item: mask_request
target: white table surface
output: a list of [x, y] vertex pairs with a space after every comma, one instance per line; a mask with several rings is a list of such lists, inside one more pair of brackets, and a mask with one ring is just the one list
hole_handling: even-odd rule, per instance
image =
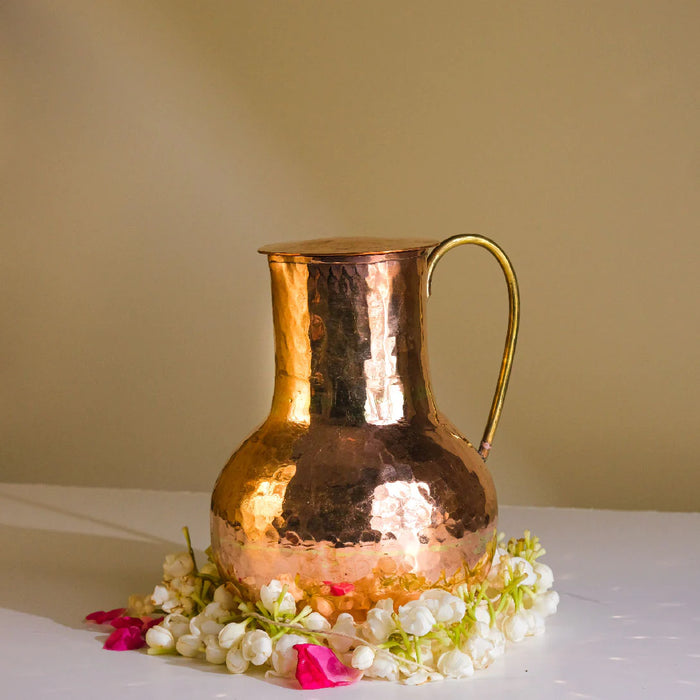
[[405, 698], [700, 698], [700, 514], [605, 511], [545, 508], [501, 507], [500, 526], [510, 537], [528, 528], [540, 537], [548, 553], [544, 559], [555, 571], [555, 588], [561, 595], [560, 611], [548, 621], [546, 634], [509, 647], [505, 656], [470, 679], [411, 687], [368, 680], [342, 688], [304, 692], [250, 676], [233, 676], [220, 667], [176, 657], [150, 657], [142, 651], [112, 652], [101, 649], [104, 633], [81, 623], [86, 612], [122, 606], [131, 592], [148, 593], [160, 578], [160, 564], [165, 553], [182, 549], [180, 526], [188, 524], [197, 550], [208, 546], [208, 494], [198, 493], [0, 484], [0, 699], [31, 698], [169, 698], [333, 698], [337, 700]]

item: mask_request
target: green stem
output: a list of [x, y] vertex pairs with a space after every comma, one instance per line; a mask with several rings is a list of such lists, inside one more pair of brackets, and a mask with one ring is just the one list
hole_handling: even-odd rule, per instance
[[182, 529], [185, 539], [188, 551], [193, 563], [195, 575], [197, 575], [198, 569], [194, 552], [191, 542], [191, 540], [188, 526], [184, 526]]
[[152, 655], [178, 655], [178, 651], [174, 648], [170, 649], [166, 649], [149, 647], [147, 650], [147, 654]]

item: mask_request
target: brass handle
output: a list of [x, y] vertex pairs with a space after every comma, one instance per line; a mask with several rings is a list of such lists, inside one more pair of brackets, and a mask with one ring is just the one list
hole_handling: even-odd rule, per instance
[[509, 316], [505, 347], [496, 389], [479, 450], [481, 457], [486, 460], [493, 443], [493, 439], [501, 414], [510, 375], [517, 338], [519, 322], [519, 309], [520, 305], [517, 279], [512, 266], [505, 252], [493, 241], [485, 237], [477, 235], [456, 235], [445, 240], [433, 249], [427, 260], [427, 297], [431, 295], [432, 276], [437, 262], [450, 250], [455, 247], [466, 244], [475, 244], [485, 248], [495, 256], [502, 269], [507, 281], [509, 297]]

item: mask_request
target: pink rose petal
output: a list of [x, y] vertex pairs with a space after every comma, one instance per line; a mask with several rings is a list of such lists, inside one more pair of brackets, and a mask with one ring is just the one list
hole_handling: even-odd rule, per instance
[[122, 616], [126, 612], [125, 608], [119, 608], [108, 611], [96, 611], [86, 616], [85, 620], [93, 622], [97, 624], [104, 624], [112, 620], [117, 617]]
[[145, 634], [150, 628], [159, 624], [164, 620], [164, 617], [160, 617], [154, 618], [147, 616], [143, 616], [145, 617], [140, 618], [143, 624], [142, 629], [142, 633]]
[[143, 627], [143, 623], [141, 618], [136, 617], [124, 616], [116, 617], [109, 622], [111, 626], [117, 629], [122, 628], [135, 627], [140, 631]]
[[132, 626], [133, 627], [123, 627], [115, 629], [109, 636], [105, 642], [103, 648], [117, 651], [137, 649], [145, 646], [145, 642], [142, 636], [140, 629]]
[[298, 655], [296, 671], [296, 678], [303, 689], [314, 689], [347, 685], [354, 683], [362, 676], [362, 671], [343, 665], [330, 648], [320, 645], [305, 643], [293, 645]]
[[355, 585], [348, 582], [334, 583], [330, 581], [324, 581], [323, 583], [330, 586], [330, 594], [334, 596], [343, 596], [349, 594], [355, 590]]

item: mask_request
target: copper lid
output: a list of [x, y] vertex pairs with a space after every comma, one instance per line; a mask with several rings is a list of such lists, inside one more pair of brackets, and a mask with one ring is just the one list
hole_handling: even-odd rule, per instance
[[293, 258], [320, 259], [330, 260], [358, 256], [378, 256], [419, 251], [435, 247], [440, 241], [431, 239], [361, 237], [348, 237], [344, 238], [323, 238], [270, 244], [259, 248], [258, 252], [276, 257]]

